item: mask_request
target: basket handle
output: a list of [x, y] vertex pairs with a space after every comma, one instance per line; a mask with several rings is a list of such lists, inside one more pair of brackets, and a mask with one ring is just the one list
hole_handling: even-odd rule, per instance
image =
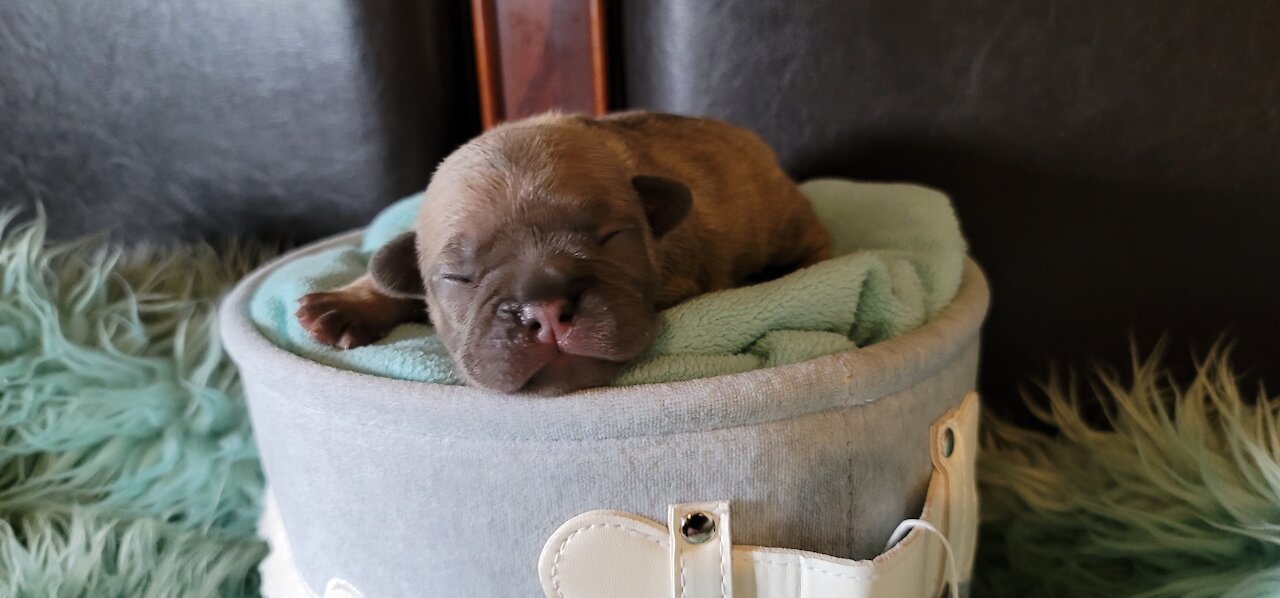
[[732, 544], [729, 502], [688, 503], [669, 506], [668, 526], [620, 511], [592, 511], [570, 519], [551, 536], [540, 555], [539, 574], [545, 594], [552, 598], [782, 598], [901, 598], [938, 596], [945, 586], [951, 595], [966, 595], [976, 544], [978, 508], [974, 465], [976, 452], [979, 399], [971, 392], [958, 407], [949, 411], [931, 426], [933, 472], [921, 516], [902, 523], [883, 553], [872, 560], [849, 560], [806, 551]]

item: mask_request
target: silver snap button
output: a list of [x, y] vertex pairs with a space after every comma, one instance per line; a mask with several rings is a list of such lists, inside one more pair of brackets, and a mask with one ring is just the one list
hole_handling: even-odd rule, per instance
[[944, 431], [941, 441], [940, 451], [944, 458], [949, 458], [952, 454], [954, 450], [955, 436], [952, 428], [948, 427]]
[[682, 535], [689, 543], [696, 544], [701, 544], [707, 542], [715, 536], [716, 530], [716, 520], [705, 512], [695, 512], [685, 515], [683, 518], [680, 530]]

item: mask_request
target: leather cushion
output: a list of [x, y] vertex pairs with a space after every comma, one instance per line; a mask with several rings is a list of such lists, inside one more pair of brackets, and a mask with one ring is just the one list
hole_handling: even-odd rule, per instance
[[788, 3], [651, 1], [626, 3], [618, 21], [628, 105], [724, 118], [754, 128], [778, 149], [785, 166], [800, 178], [823, 175], [918, 181], [951, 193], [975, 256], [991, 277], [994, 301], [984, 353], [984, 378], [996, 396], [1012, 398], [1014, 381], [1045, 373], [1052, 359], [1078, 363], [1095, 356], [1115, 364], [1126, 362], [1130, 330], [1147, 348], [1168, 329], [1183, 363], [1187, 344], [1203, 352], [1225, 329], [1238, 341], [1236, 364], [1280, 381], [1280, 311], [1274, 304], [1280, 285], [1280, 75], [1275, 57], [1280, 55], [1280, 5], [1263, 1], [1205, 3], [1152, 0], [1040, 2], [1008, 0], [944, 3], [919, 1], [809, 0]]
[[383, 205], [424, 187], [435, 162], [477, 128], [466, 64], [465, 7], [437, 3], [349, 2], [338, 0], [283, 0], [271, 2], [163, 0], [126, 4], [49, 0], [0, 4], [0, 207], [23, 206], [43, 200], [54, 237], [107, 231], [114, 238], [133, 242], [242, 236], [304, 240], [365, 224]]

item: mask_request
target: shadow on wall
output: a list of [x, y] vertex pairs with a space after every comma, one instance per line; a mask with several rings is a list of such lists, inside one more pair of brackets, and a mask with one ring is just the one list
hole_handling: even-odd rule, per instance
[[[353, 4], [355, 27], [362, 32], [361, 72], [381, 108], [377, 112], [383, 132], [382, 138], [381, 177], [391, 189], [384, 205], [424, 188], [439, 161], [479, 131], [479, 111], [472, 46], [470, 9], [463, 3], [435, 2], [399, 2], [395, 0], [372, 0]], [[443, 28], [452, 33], [448, 36], [423, 34]]]

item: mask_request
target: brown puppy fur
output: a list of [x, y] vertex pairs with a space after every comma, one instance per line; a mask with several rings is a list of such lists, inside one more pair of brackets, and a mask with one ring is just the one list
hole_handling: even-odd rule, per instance
[[318, 341], [347, 348], [375, 341], [398, 323], [422, 316], [421, 299], [462, 377], [471, 384], [506, 392], [556, 394], [606, 383], [627, 363], [644, 354], [656, 335], [657, 311], [704, 292], [732, 287], [764, 273], [774, 274], [814, 263], [830, 256], [828, 236], [808, 202], [780, 168], [772, 151], [754, 133], [717, 121], [635, 111], [597, 119], [551, 114], [500, 126], [472, 140], [443, 161], [431, 181], [414, 230], [382, 248], [370, 264], [370, 274], [337, 291], [303, 296], [297, 317]]

